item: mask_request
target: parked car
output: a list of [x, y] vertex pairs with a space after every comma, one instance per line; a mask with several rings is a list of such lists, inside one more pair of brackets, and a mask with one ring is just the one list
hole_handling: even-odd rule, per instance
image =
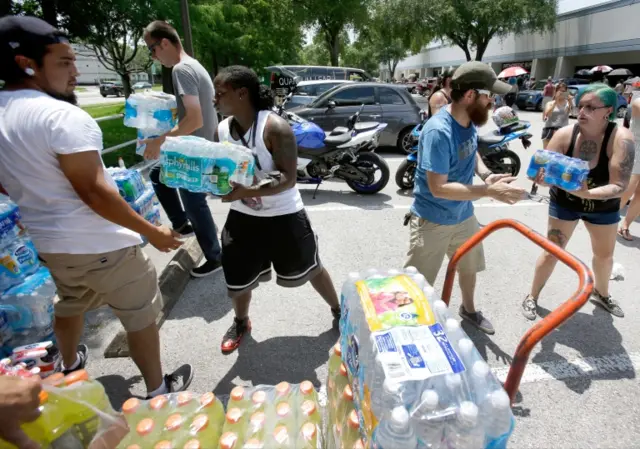
[[117, 97], [124, 95], [124, 90], [123, 86], [121, 82], [105, 82], [100, 85], [100, 93], [103, 97], [107, 97], [109, 95], [114, 95]]
[[[522, 110], [533, 109], [542, 113], [543, 107], [543, 91], [547, 81], [546, 79], [537, 81], [531, 89], [520, 91], [517, 95], [515, 105]], [[577, 78], [568, 78], [560, 80], [554, 78], [552, 81], [555, 86], [561, 81], [565, 83], [570, 88], [574, 86], [581, 86], [588, 82], [588, 80]]]
[[379, 146], [391, 146], [396, 147], [403, 152], [410, 153], [412, 149], [411, 131], [421, 121], [420, 114], [420, 109], [404, 85], [396, 85], [384, 83], [360, 82], [339, 85], [321, 95], [308, 105], [292, 109], [291, 111], [308, 120], [312, 121], [318, 125], [325, 131], [330, 131], [339, 126], [344, 126], [350, 116], [359, 110], [362, 104], [365, 105], [360, 117], [361, 121], [374, 121], [388, 123], [380, 137]]
[[[616, 108], [616, 114], [618, 118], [624, 118], [627, 112], [628, 104], [626, 97], [621, 94], [617, 94], [618, 100]], [[568, 87], [570, 95], [576, 97], [580, 90], [588, 86], [586, 83], [582, 85], [574, 85]], [[577, 105], [575, 105], [573, 109], [570, 113], [570, 117], [575, 118], [577, 117], [578, 113]]]
[[132, 86], [132, 89], [137, 90], [147, 89], [151, 89], [153, 87], [151, 83], [141, 81], [136, 83]]
[[348, 83], [352, 83], [351, 81], [343, 80], [316, 80], [312, 81], [299, 81], [293, 91], [293, 94], [291, 98], [287, 103], [285, 109], [289, 109], [303, 105], [307, 105], [317, 98], [320, 95], [336, 86]]

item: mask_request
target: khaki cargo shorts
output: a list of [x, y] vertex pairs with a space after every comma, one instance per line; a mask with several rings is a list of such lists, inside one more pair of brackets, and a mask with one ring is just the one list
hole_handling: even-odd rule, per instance
[[[433, 285], [444, 260], [445, 255], [450, 258], [460, 246], [479, 230], [479, 225], [475, 216], [455, 225], [440, 225], [412, 215], [409, 222], [410, 230], [410, 248], [408, 252], [405, 267], [414, 266], [424, 275], [429, 284]], [[457, 272], [467, 274], [474, 274], [485, 270], [485, 260], [482, 244], [478, 244], [458, 262]]]
[[119, 319], [127, 332], [135, 332], [143, 329], [154, 323], [162, 303], [162, 297], [159, 289], [157, 275], [154, 265], [138, 245], [110, 252], [98, 254], [39, 254], [41, 261], [50, 271], [55, 282], [58, 296], [54, 301], [55, 315], [61, 317], [74, 317], [107, 304]]

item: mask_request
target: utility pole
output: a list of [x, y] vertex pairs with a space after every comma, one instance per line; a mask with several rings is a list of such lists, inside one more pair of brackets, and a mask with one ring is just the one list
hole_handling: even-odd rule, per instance
[[185, 49], [186, 53], [193, 57], [194, 55], [192, 36], [191, 25], [189, 13], [189, 9], [188, 0], [180, 0], [181, 13], [184, 38]]

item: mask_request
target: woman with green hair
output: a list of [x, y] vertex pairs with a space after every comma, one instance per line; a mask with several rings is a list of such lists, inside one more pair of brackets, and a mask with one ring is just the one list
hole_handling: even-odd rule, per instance
[[[609, 282], [613, 264], [613, 255], [616, 242], [617, 226], [620, 219], [620, 198], [628, 186], [634, 163], [635, 147], [632, 133], [628, 129], [616, 126], [617, 93], [605, 84], [592, 84], [580, 92], [576, 99], [578, 110], [578, 123], [564, 127], [556, 132], [549, 143], [547, 150], [578, 158], [589, 162], [590, 172], [581, 189], [577, 191], [567, 191], [555, 186], [551, 187], [547, 237], [552, 241], [564, 248], [574, 232], [579, 220], [583, 221], [590, 236], [593, 254], [592, 266], [595, 277], [595, 287], [591, 299], [617, 317], [624, 317], [623, 309], [610, 297]], [[536, 319], [539, 294], [554, 270], [557, 260], [551, 254], [544, 252], [537, 261], [531, 291], [522, 304], [523, 315], [530, 320]], [[534, 182], [544, 185], [544, 170], [540, 170]]]

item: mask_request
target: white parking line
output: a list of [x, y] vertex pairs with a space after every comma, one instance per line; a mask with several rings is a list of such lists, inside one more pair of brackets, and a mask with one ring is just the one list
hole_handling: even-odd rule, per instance
[[[562, 380], [571, 378], [590, 377], [605, 377], [612, 374], [628, 372], [633, 373], [633, 377], [637, 377], [635, 373], [640, 366], [640, 352], [635, 352], [631, 353], [622, 353], [598, 357], [579, 357], [568, 361], [566, 360], [532, 363], [527, 364], [523, 376], [521, 380], [521, 384], [553, 380]], [[492, 369], [493, 372], [500, 381], [504, 383], [510, 367], [501, 367]]]
[[[317, 212], [358, 211], [366, 210], [369, 211], [375, 211], [392, 209], [407, 210], [412, 206], [409, 204], [402, 204], [398, 205], [394, 204], [368, 205], [364, 205], [360, 206], [343, 205], [325, 206], [305, 206], [306, 211]], [[542, 203], [535, 201], [525, 201], [512, 205], [501, 203], [485, 203], [475, 204], [474, 207], [478, 209], [489, 208], [500, 208], [529, 207], [544, 206], [548, 207], [548, 204]]]

